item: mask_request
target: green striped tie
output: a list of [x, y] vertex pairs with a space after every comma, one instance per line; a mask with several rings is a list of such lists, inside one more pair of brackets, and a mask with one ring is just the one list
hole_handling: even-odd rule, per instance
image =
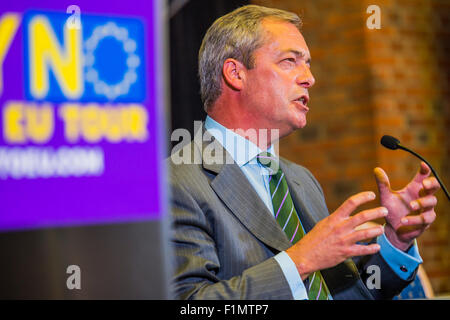
[[[275, 217], [275, 218], [287, 236], [290, 242], [294, 244], [304, 236], [304, 232], [289, 192], [287, 183], [283, 173], [279, 167], [277, 160], [272, 154], [263, 152], [257, 156], [257, 161], [269, 169], [270, 174], [269, 181], [270, 191]], [[308, 296], [309, 300], [327, 300], [329, 296], [329, 291], [319, 270], [309, 276]]]

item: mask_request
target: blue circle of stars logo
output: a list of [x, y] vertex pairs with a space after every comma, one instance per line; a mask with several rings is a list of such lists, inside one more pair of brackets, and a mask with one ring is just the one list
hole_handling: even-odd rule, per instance
[[[127, 29], [118, 26], [113, 22], [109, 22], [105, 24], [98, 26], [93, 30], [92, 34], [85, 42], [85, 48], [86, 50], [84, 64], [86, 68], [85, 75], [87, 82], [91, 83], [96, 94], [105, 96], [109, 100], [113, 100], [120, 96], [128, 94], [131, 85], [137, 81], [137, 75], [136, 70], [139, 66], [141, 62], [136, 52], [137, 45], [135, 41], [129, 38]], [[115, 59], [121, 61], [113, 61], [115, 68], [111, 69], [111, 62], [108, 68], [102, 68], [102, 59]], [[111, 52], [115, 52], [115, 57], [111, 56]], [[123, 58], [117, 59], [117, 55]]]

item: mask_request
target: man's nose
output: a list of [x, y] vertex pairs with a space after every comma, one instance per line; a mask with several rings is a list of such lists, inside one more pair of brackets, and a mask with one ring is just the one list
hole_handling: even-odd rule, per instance
[[303, 64], [301, 68], [300, 72], [297, 78], [297, 82], [299, 85], [303, 87], [308, 88], [312, 87], [315, 83], [315, 79], [311, 71], [309, 66], [305, 64]]

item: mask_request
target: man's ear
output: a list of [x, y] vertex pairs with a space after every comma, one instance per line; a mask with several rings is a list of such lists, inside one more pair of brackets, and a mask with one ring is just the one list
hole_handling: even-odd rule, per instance
[[243, 87], [245, 81], [246, 73], [246, 68], [242, 63], [237, 60], [232, 58], [227, 58], [224, 63], [222, 72], [225, 83], [234, 90], [240, 91]]

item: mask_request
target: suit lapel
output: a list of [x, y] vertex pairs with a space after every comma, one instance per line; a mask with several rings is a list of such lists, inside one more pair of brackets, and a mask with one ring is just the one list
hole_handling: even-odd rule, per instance
[[223, 201], [230, 209], [233, 213], [247, 228], [250, 232], [267, 245], [280, 251], [286, 250], [292, 245], [288, 240], [271, 213], [267, 208], [245, 176], [237, 164], [225, 165], [222, 170], [212, 182], [211, 185], [214, 190]]
[[[291, 244], [271, 213], [256, 192], [242, 171], [221, 144], [219, 143], [205, 131], [206, 140], [211, 141], [208, 145], [203, 144], [203, 151], [202, 156], [204, 169], [211, 171], [217, 174], [211, 183], [211, 187], [225, 204], [247, 229], [256, 237], [267, 245], [279, 251], [283, 251], [289, 248]], [[219, 156], [214, 153], [219, 151]]]

